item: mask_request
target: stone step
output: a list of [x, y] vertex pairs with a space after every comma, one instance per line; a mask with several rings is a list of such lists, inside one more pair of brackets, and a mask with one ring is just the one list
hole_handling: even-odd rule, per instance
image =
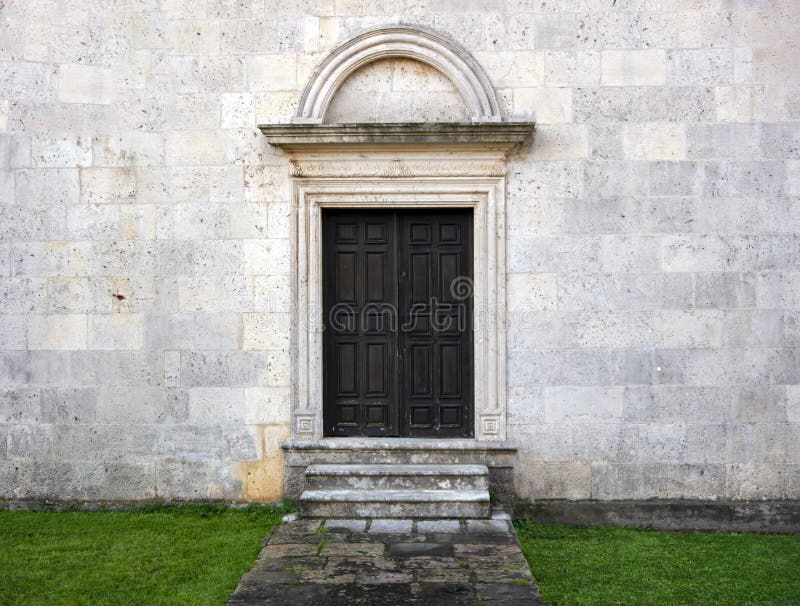
[[301, 514], [306, 517], [317, 518], [321, 517], [336, 518], [487, 518], [490, 514], [490, 499], [488, 490], [305, 490], [301, 497]]
[[482, 465], [328, 465], [310, 465], [305, 472], [305, 490], [401, 490], [405, 489], [428, 490], [489, 490], [488, 468]]

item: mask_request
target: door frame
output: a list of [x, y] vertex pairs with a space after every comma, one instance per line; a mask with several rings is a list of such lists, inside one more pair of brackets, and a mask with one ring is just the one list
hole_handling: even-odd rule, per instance
[[467, 150], [400, 149], [314, 150], [304, 149], [290, 158], [293, 207], [292, 220], [295, 303], [293, 313], [292, 361], [294, 370], [291, 437], [298, 440], [319, 440], [323, 438], [322, 208], [343, 208], [402, 209], [471, 208], [473, 213], [473, 394], [474, 399], [473, 434], [478, 441], [501, 441], [506, 439], [506, 376], [505, 153], [499, 149]]

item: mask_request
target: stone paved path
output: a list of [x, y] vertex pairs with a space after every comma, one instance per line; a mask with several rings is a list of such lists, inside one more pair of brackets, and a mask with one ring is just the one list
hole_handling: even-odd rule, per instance
[[262, 550], [254, 567], [244, 575], [228, 603], [232, 606], [265, 604], [330, 606], [415, 604], [456, 606], [465, 604], [532, 605], [543, 604], [510, 523], [505, 520], [424, 520], [374, 520], [298, 520], [278, 527]]

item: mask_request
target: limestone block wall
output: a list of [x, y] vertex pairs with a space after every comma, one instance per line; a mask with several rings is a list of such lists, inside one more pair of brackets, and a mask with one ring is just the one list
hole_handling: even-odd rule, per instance
[[[537, 120], [535, 141], [511, 159], [508, 178], [508, 435], [520, 451], [514, 478], [521, 499], [800, 498], [800, 47], [800, 9], [793, 0], [577, 0], [545, 1], [463, 0], [6, 0], [0, 10], [0, 497], [111, 500], [170, 498], [277, 499], [283, 486], [280, 441], [289, 435], [291, 281], [288, 162], [265, 143], [255, 124], [289, 121], [312, 67], [342, 40], [365, 28], [400, 22], [429, 26], [461, 43], [486, 68], [507, 116]], [[452, 85], [435, 71], [410, 61], [392, 60], [365, 67], [344, 86], [329, 113], [336, 120], [459, 120], [467, 116]]]

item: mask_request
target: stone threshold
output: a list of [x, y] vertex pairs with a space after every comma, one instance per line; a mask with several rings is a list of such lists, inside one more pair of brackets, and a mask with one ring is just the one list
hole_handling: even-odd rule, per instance
[[437, 439], [433, 438], [384, 438], [362, 437], [327, 437], [315, 440], [301, 440], [295, 439], [284, 441], [281, 446], [285, 450], [318, 450], [367, 451], [376, 450], [399, 451], [449, 451], [486, 452], [508, 454], [514, 455], [517, 449], [499, 441], [481, 441], [474, 439], [450, 438]]

